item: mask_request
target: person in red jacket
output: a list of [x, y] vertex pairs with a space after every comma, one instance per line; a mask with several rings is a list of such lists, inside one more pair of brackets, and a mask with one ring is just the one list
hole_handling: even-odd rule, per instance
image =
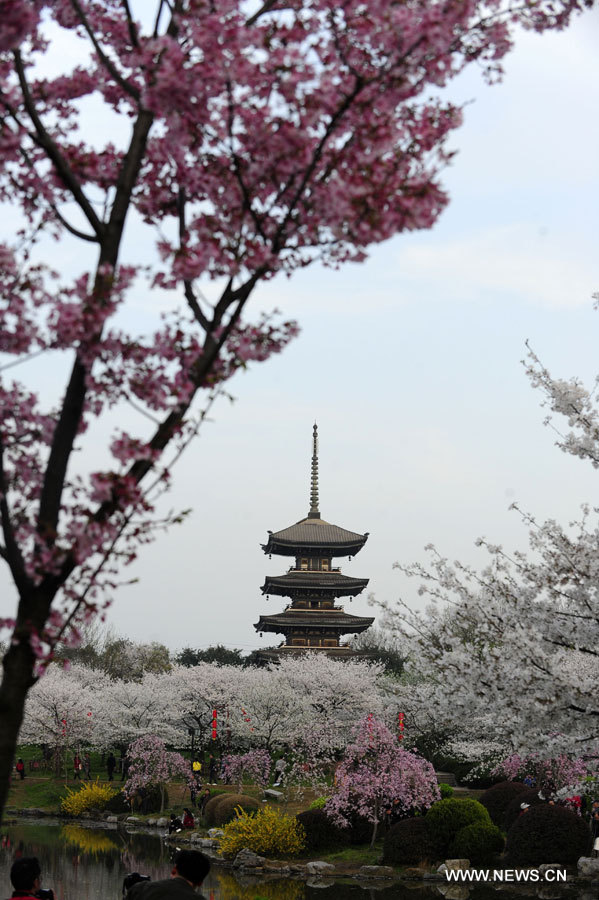
[[193, 828], [195, 823], [194, 818], [191, 812], [188, 808], [184, 808], [183, 813], [184, 813], [182, 822], [183, 828]]
[[21, 900], [39, 900], [41, 895], [49, 900], [54, 900], [54, 896], [51, 890], [41, 890], [41, 868], [37, 857], [21, 857], [14, 862], [11, 868], [10, 875], [11, 882], [14, 888], [12, 898], [21, 898]]
[[25, 766], [22, 758], [19, 758], [16, 764], [16, 770], [19, 775], [20, 779], [23, 780], [25, 776]]

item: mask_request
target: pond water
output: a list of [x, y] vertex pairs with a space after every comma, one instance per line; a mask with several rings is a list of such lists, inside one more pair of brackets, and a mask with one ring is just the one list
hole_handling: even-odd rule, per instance
[[[175, 848], [165, 843], [159, 835], [116, 826], [101, 828], [45, 821], [41, 822], [26, 822], [4, 826], [0, 851], [0, 898], [9, 897], [12, 892], [9, 876], [11, 864], [17, 856], [38, 856], [43, 875], [42, 887], [53, 888], [56, 900], [121, 900], [123, 876], [134, 871], [149, 875], [154, 880], [168, 877]], [[206, 900], [317, 900], [393, 900], [442, 900], [442, 890], [447, 900], [489, 900], [496, 897], [496, 892], [489, 888], [468, 889], [464, 886], [423, 887], [419, 884], [397, 887], [365, 887], [345, 882], [317, 886], [287, 879], [236, 878], [232, 872], [214, 866], [201, 889]], [[541, 886], [529, 886], [527, 894], [548, 900], [563, 896], [554, 889], [544, 895]], [[599, 896], [597, 888], [590, 888], [580, 900], [592, 900]]]

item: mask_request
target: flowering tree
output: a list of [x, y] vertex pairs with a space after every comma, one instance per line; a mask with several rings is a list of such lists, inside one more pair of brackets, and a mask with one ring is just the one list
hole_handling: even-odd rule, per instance
[[222, 766], [222, 772], [224, 779], [228, 782], [237, 782], [241, 792], [244, 777], [248, 777], [253, 782], [263, 787], [267, 785], [270, 777], [271, 763], [270, 755], [266, 749], [249, 750], [246, 754], [227, 755], [223, 757]]
[[[538, 30], [563, 26], [585, 0], [472, 0], [443, 7], [425, 0], [413, 4], [300, 2], [281, 10], [276, 3], [228, 2], [215, 6], [198, 0], [7, 0], [0, 23], [0, 200], [15, 206], [16, 238], [0, 246], [0, 352], [12, 355], [11, 365], [42, 355], [55, 373], [58, 356], [67, 371], [64, 390], [49, 398], [40, 360], [22, 369], [31, 379], [0, 383], [0, 513], [3, 536], [1, 551], [19, 597], [16, 616], [2, 623], [13, 631], [0, 685], [0, 810], [4, 806], [7, 778], [36, 661], [50, 658], [57, 640], [78, 641], [78, 627], [98, 613], [122, 563], [132, 561], [140, 545], [173, 520], [154, 514], [155, 494], [167, 485], [172, 461], [196, 432], [203, 413], [192, 414], [193, 399], [204, 391], [203, 409], [233, 371], [282, 349], [297, 330], [293, 323], [242, 322], [244, 308], [258, 282], [319, 260], [329, 265], [363, 259], [368, 246], [404, 230], [431, 227], [447, 201], [437, 174], [448, 158], [444, 139], [460, 122], [460, 111], [450, 103], [426, 99], [430, 87], [443, 86], [469, 62], [478, 60], [492, 78], [510, 46], [510, 29], [518, 22]], [[106, 449], [105, 463], [88, 471], [73, 463], [73, 452], [95, 437], [98, 416], [127, 403], [140, 414], [139, 425], [117, 430]], [[159, 297], [164, 319], [140, 335], [132, 329], [128, 306], [146, 277]], [[40, 261], [51, 238], [81, 266], [60, 276]], [[159, 262], [144, 267], [138, 251], [158, 234]], [[214, 281], [212, 302], [208, 303], [197, 282], [202, 278]]]
[[563, 754], [555, 758], [543, 758], [538, 754], [521, 755], [516, 753], [501, 761], [495, 768], [492, 774], [502, 776], [511, 781], [528, 779], [531, 786], [539, 789], [547, 798], [554, 797], [565, 788], [571, 788], [583, 780], [588, 774], [587, 765], [583, 759], [572, 759]]
[[193, 782], [189, 762], [182, 757], [179, 753], [167, 751], [164, 741], [155, 735], [147, 735], [135, 741], [129, 748], [127, 755], [130, 761], [128, 777], [123, 789], [124, 793], [130, 798], [140, 791], [156, 786], [160, 788], [161, 796], [161, 813], [164, 809], [166, 785], [175, 777], [183, 777], [191, 789]]
[[406, 813], [411, 810], [427, 808], [440, 796], [434, 769], [430, 763], [413, 753], [403, 750], [396, 739], [384, 724], [369, 715], [357, 725], [355, 742], [348, 746], [343, 760], [337, 769], [335, 794], [326, 802], [325, 811], [337, 824], [346, 825], [350, 824], [349, 814], [356, 813], [373, 823], [371, 848], [375, 842], [379, 824], [384, 814], [385, 809], [392, 806]]
[[[420, 581], [420, 591], [432, 601], [425, 613], [415, 613], [405, 604], [393, 609], [384, 604], [388, 625], [404, 633], [412, 645], [410, 668], [431, 686], [431, 701], [436, 705], [439, 721], [451, 726], [492, 715], [486, 737], [508, 743], [511, 749], [525, 754], [538, 752], [542, 746], [545, 757], [595, 758], [599, 757], [599, 709], [596, 687], [599, 676], [599, 556], [599, 527], [596, 511], [585, 507], [579, 520], [565, 527], [552, 520], [540, 524], [532, 516], [520, 513], [528, 532], [531, 553], [507, 551], [482, 539], [479, 543], [489, 554], [489, 564], [481, 570], [448, 561], [431, 547], [432, 564], [400, 567]], [[531, 351], [526, 368], [534, 386], [542, 391], [550, 415], [565, 416], [570, 431], [559, 435], [560, 448], [599, 467], [599, 415], [595, 393], [587, 390], [578, 380], [555, 380]]]

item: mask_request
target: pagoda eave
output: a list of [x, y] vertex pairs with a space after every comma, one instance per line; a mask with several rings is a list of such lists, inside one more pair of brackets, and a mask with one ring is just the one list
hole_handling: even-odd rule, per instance
[[337, 615], [327, 615], [323, 613], [313, 613], [297, 610], [293, 610], [271, 616], [261, 616], [258, 622], [253, 627], [259, 632], [270, 632], [286, 634], [300, 630], [315, 631], [319, 632], [328, 631], [339, 634], [358, 633], [364, 631], [372, 625], [375, 618], [351, 616], [341, 612]]
[[284, 541], [269, 537], [267, 543], [261, 545], [265, 554], [295, 557], [304, 556], [320, 556], [333, 558], [338, 557], [355, 556], [363, 547], [367, 539], [365, 535], [362, 540], [336, 544], [331, 544]]
[[271, 595], [295, 597], [325, 596], [340, 597], [357, 596], [367, 587], [369, 580], [352, 578], [334, 573], [330, 575], [316, 573], [312, 575], [304, 572], [295, 572], [284, 576], [267, 576], [261, 590], [264, 595]]

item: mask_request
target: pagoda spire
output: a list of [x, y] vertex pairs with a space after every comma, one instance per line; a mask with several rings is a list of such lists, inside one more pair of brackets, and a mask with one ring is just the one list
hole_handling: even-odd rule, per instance
[[313, 449], [311, 467], [310, 509], [308, 514], [308, 518], [320, 518], [319, 503], [318, 468], [318, 431], [317, 424], [314, 422], [313, 431]]

